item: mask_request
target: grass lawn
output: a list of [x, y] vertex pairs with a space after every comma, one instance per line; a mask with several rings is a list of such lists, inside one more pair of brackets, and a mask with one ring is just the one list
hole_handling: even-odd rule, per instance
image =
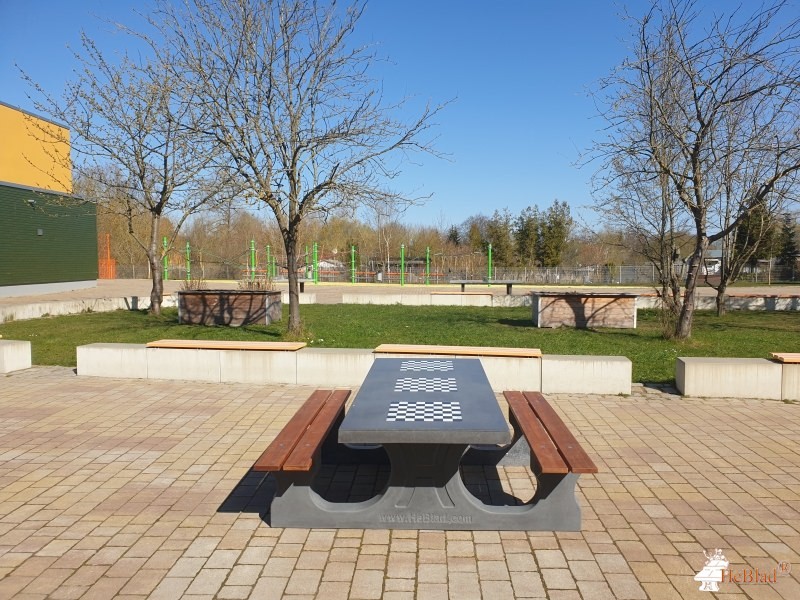
[[[538, 329], [532, 326], [529, 308], [490, 308], [351, 305], [303, 305], [301, 309], [309, 344], [316, 347], [373, 348], [382, 343], [391, 343], [531, 347], [539, 348], [546, 354], [623, 355], [633, 361], [633, 380], [639, 382], [673, 382], [676, 356], [768, 357], [771, 351], [800, 352], [800, 312], [737, 311], [718, 319], [714, 313], [701, 311], [696, 314], [693, 338], [684, 342], [671, 342], [660, 338], [658, 316], [655, 311], [639, 310], [637, 330], [599, 329], [595, 330], [555, 329]], [[283, 340], [285, 324], [236, 328], [178, 325], [176, 309], [166, 309], [161, 317], [152, 317], [142, 312], [123, 311], [84, 314], [4, 323], [0, 327], [0, 335], [6, 339], [31, 340], [34, 364], [76, 366], [76, 346], [96, 342], [143, 343], [163, 338], [265, 340]]]

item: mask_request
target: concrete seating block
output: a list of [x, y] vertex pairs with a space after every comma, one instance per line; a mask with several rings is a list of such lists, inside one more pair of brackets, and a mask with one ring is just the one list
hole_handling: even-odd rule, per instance
[[220, 355], [222, 350], [192, 349], [146, 348], [148, 378], [155, 379], [186, 380], [217, 382], [221, 381], [220, 366], [221, 362]]
[[503, 357], [482, 356], [480, 359], [485, 372], [493, 390], [498, 392], [510, 389], [522, 389], [532, 391], [541, 391], [541, 358]]
[[93, 343], [77, 347], [77, 374], [83, 376], [147, 379], [148, 375], [146, 348], [145, 344], [113, 343]]
[[782, 365], [766, 359], [752, 358], [686, 357], [678, 357], [676, 363], [676, 386], [683, 396], [781, 399], [782, 373]]
[[373, 351], [364, 349], [318, 348], [305, 348], [295, 353], [297, 360], [297, 385], [321, 386], [332, 387], [361, 386], [374, 360]]
[[220, 377], [222, 382], [237, 383], [283, 384], [297, 384], [297, 351], [269, 351], [225, 350], [220, 353]]
[[619, 394], [630, 395], [632, 383], [632, 364], [629, 358], [618, 356], [566, 355], [543, 355], [541, 362], [541, 393]]
[[787, 400], [800, 401], [800, 364], [782, 364], [782, 371], [781, 400]]
[[31, 345], [30, 341], [13, 340], [0, 340], [0, 373], [7, 373], [19, 370], [27, 369], [32, 366], [31, 357]]

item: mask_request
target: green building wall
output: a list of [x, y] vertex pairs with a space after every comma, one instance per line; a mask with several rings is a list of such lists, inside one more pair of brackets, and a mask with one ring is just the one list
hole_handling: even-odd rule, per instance
[[0, 286], [7, 286], [97, 280], [98, 273], [96, 209], [94, 205], [74, 197], [18, 186], [0, 183]]

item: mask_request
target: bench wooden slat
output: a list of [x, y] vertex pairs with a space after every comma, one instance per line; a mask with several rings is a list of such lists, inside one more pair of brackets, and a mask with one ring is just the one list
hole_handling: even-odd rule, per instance
[[382, 344], [375, 348], [374, 353], [381, 353], [451, 355], [478, 356], [492, 356], [534, 358], [541, 358], [541, 349], [532, 348], [475, 347], [459, 346], [421, 345], [387, 344]]
[[284, 463], [283, 470], [290, 471], [307, 471], [311, 469], [314, 455], [324, 440], [339, 415], [344, 409], [345, 403], [350, 394], [350, 390], [338, 390], [331, 393], [324, 405]]
[[565, 461], [569, 466], [572, 473], [597, 473], [598, 469], [556, 412], [539, 392], [523, 392], [524, 396], [539, 418], [558, 448]]
[[281, 470], [288, 457], [312, 422], [323, 407], [332, 393], [332, 390], [316, 390], [300, 408], [275, 438], [252, 467], [253, 471], [268, 472]]
[[306, 346], [305, 342], [270, 342], [248, 341], [210, 340], [192, 340], [170, 339], [163, 339], [147, 343], [146, 347], [151, 348], [192, 349], [248, 350], [271, 351], [296, 351]]
[[550, 473], [565, 474], [569, 472], [568, 466], [565, 462], [542, 424], [532, 411], [522, 392], [505, 391], [504, 395], [512, 412], [524, 434], [531, 449], [532, 458], [537, 464], [538, 470], [542, 473]]
[[800, 353], [778, 353], [772, 352], [771, 355], [773, 358], [783, 363], [790, 364], [795, 364], [800, 363]]

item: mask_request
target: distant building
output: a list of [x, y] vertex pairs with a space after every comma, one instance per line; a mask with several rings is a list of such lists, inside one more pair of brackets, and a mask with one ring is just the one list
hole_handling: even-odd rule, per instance
[[54, 292], [95, 286], [98, 272], [96, 213], [95, 206], [73, 195], [69, 130], [64, 126], [0, 102], [0, 296], [7, 296]]

